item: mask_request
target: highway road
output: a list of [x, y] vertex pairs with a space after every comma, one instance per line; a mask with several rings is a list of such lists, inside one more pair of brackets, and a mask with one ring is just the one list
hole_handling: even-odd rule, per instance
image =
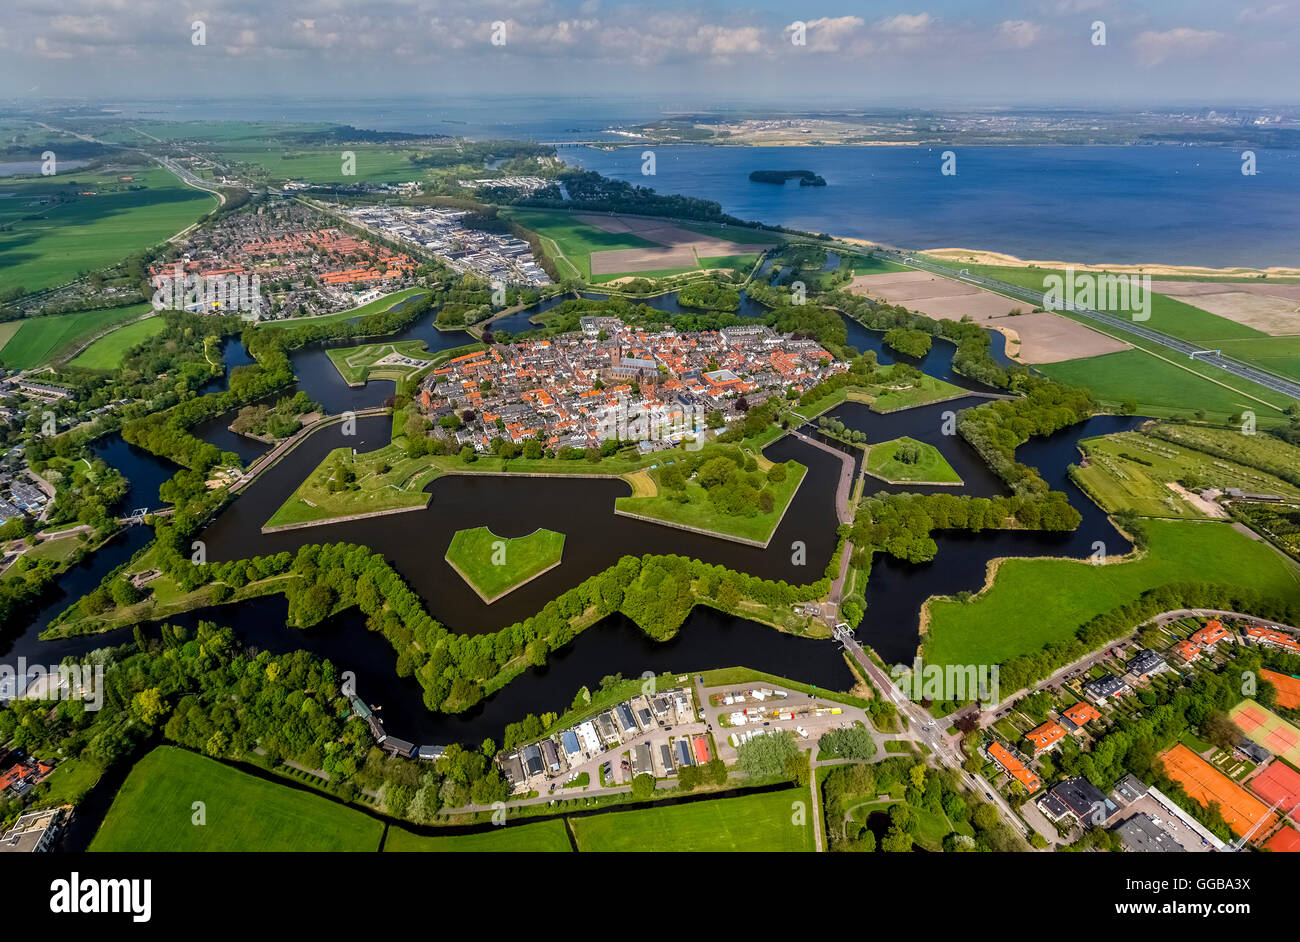
[[[1068, 311], [1113, 328], [1127, 332], [1189, 357], [1219, 368], [1227, 372], [1293, 399], [1300, 400], [1300, 384], [1215, 351], [1208, 351], [1190, 342], [1159, 332], [1131, 319], [1068, 303], [1054, 303], [1054, 309]], [[924, 261], [908, 253], [882, 250], [895, 261], [906, 266], [974, 284], [1046, 308], [1044, 293], [1035, 291], [995, 279], [973, 274], [959, 274], [952, 269]]]

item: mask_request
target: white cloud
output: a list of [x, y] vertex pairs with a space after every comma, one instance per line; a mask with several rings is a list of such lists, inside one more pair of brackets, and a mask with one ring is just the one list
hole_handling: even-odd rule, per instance
[[887, 33], [906, 34], [912, 35], [926, 32], [935, 22], [933, 17], [927, 11], [917, 14], [899, 14], [881, 21], [877, 25], [877, 29]]
[[1005, 20], [998, 26], [998, 35], [1003, 42], [1017, 48], [1026, 48], [1034, 44], [1040, 36], [1042, 31], [1038, 25], [1028, 21], [1020, 20]]
[[1134, 42], [1139, 62], [1147, 66], [1155, 66], [1163, 63], [1170, 59], [1201, 54], [1218, 44], [1224, 38], [1223, 34], [1213, 31], [1198, 30], [1187, 27], [1178, 27], [1165, 31], [1146, 31], [1138, 35]]

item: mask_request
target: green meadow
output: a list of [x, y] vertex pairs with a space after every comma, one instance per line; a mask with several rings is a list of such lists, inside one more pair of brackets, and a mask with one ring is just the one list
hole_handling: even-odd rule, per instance
[[486, 527], [456, 531], [445, 555], [446, 560], [485, 602], [492, 602], [560, 562], [565, 540], [564, 534], [541, 528], [526, 536], [509, 539], [498, 536]]
[[73, 173], [45, 178], [26, 178], [12, 182], [0, 182], [0, 284], [0, 293], [17, 288], [29, 293], [70, 282], [85, 273], [116, 264], [130, 254], [166, 241], [217, 206], [214, 195], [185, 186], [167, 170], [153, 168], [106, 173]]
[[[150, 305], [146, 303], [125, 307], [28, 318], [2, 326], [16, 325], [16, 330], [6, 336], [6, 332], [0, 332], [0, 364], [9, 369], [29, 369], [42, 365], [72, 352], [81, 344], [108, 328], [135, 320], [150, 310]], [[109, 350], [118, 349], [119, 353], [148, 336], [148, 329], [132, 325], [114, 331], [97, 341], [75, 359], [90, 354], [93, 362], [105, 362], [109, 365], [92, 368], [110, 368], [120, 362], [120, 357], [111, 360]], [[130, 336], [113, 341], [114, 334], [136, 329], [136, 339], [122, 345]], [[150, 317], [144, 324], [157, 322], [156, 330], [162, 329], [162, 319]], [[93, 353], [100, 344], [106, 345]], [[82, 362], [75, 365], [84, 366], [89, 364]]]
[[712, 851], [743, 852], [797, 852], [814, 850], [814, 837], [811, 816], [802, 824], [794, 824], [794, 802], [808, 802], [807, 789], [787, 789], [731, 798], [694, 801], [688, 803], [572, 818], [569, 823], [581, 852], [623, 852]]
[[[159, 746], [142, 758], [129, 773], [91, 844], [90, 851], [221, 851], [377, 851], [384, 827], [382, 822], [324, 797], [286, 785], [265, 780], [203, 756], [171, 746]], [[204, 804], [205, 824], [194, 823], [195, 801]]]
[[163, 317], [150, 317], [124, 325], [96, 340], [69, 362], [71, 366], [102, 370], [113, 370], [120, 366], [125, 353], [131, 348], [161, 332], [167, 326]]
[[1086, 561], [1059, 559], [1011, 559], [1001, 562], [992, 585], [965, 603], [952, 599], [933, 599], [928, 603], [929, 625], [923, 639], [925, 660], [937, 664], [998, 664], [1015, 655], [1035, 651], [1048, 643], [1071, 637], [1077, 629], [1094, 616], [1137, 599], [1146, 590], [1174, 581], [1208, 581], [1230, 584], [1279, 598], [1300, 598], [1300, 568], [1266, 543], [1244, 535], [1227, 522], [1144, 519], [1150, 548], [1138, 559], [1094, 565]]
[[396, 826], [390, 826], [384, 845], [384, 852], [458, 852], [462, 853], [559, 852], [572, 852], [563, 819], [556, 818], [526, 823], [517, 823], [478, 832], [455, 835], [419, 835]]

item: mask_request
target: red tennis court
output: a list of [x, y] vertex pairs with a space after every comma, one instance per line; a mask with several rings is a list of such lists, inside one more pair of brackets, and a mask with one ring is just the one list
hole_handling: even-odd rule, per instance
[[1249, 788], [1270, 806], [1277, 801], [1282, 802], [1278, 810], [1289, 815], [1300, 805], [1300, 774], [1280, 761], [1273, 761], [1265, 770], [1254, 777], [1249, 783]]

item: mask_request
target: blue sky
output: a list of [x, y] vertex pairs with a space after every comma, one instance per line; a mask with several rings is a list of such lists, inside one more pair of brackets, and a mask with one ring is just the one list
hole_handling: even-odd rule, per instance
[[[639, 95], [655, 99], [800, 101], [813, 108], [825, 100], [953, 105], [963, 104], [1295, 102], [1300, 77], [1300, 0], [1133, 2], [1114, 0], [906, 0], [900, 3], [628, 0], [144, 0], [8, 0], [0, 27], [0, 97], [60, 96], [405, 95], [497, 93]], [[1105, 26], [1105, 46], [1093, 42], [1098, 21]], [[202, 22], [203, 44], [194, 43], [195, 23]]]

